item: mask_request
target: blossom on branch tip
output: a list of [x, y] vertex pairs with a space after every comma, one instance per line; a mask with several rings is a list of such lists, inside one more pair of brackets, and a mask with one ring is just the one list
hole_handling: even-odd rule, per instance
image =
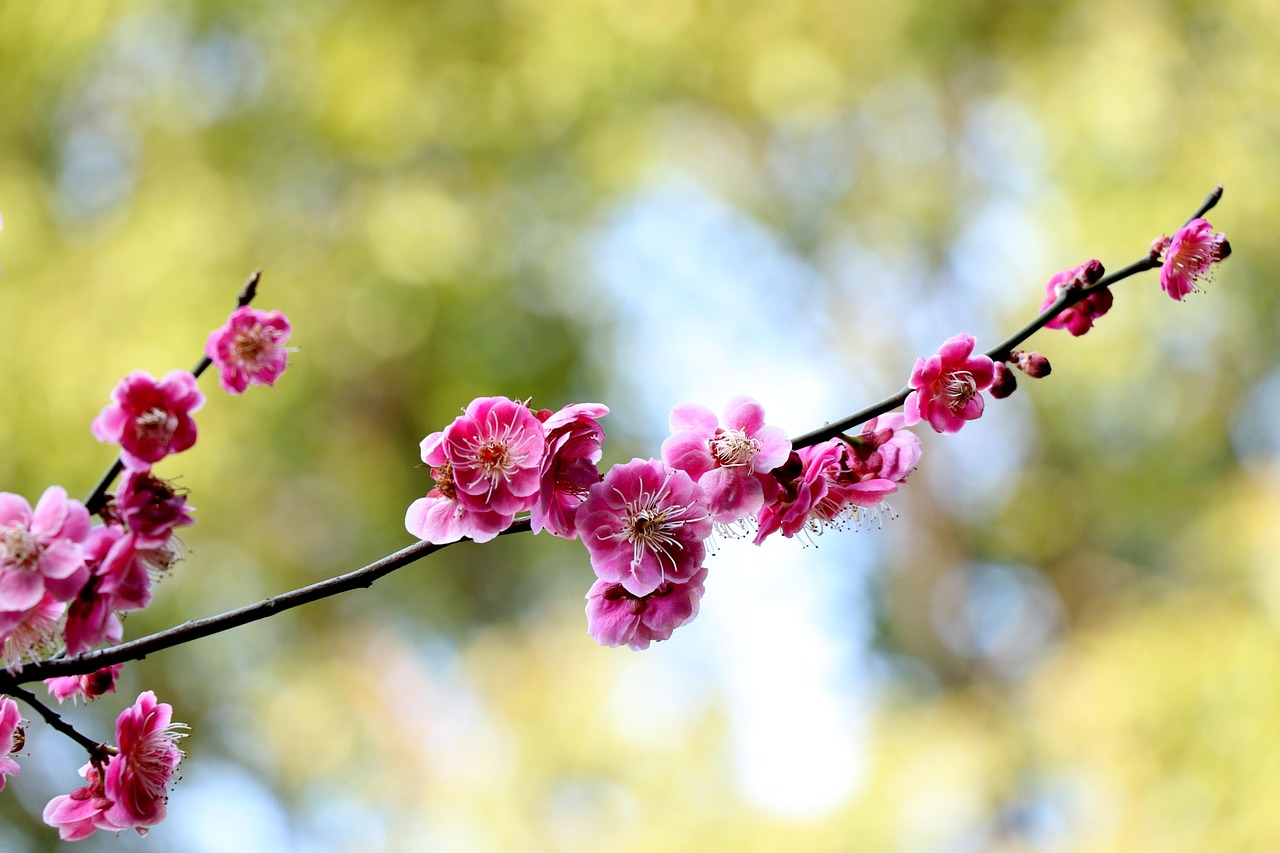
[[221, 386], [231, 394], [242, 394], [250, 384], [272, 386], [286, 368], [288, 355], [294, 349], [283, 346], [291, 334], [290, 324], [284, 314], [278, 311], [265, 312], [248, 306], [242, 306], [234, 311], [223, 326], [211, 332], [206, 342], [205, 353], [218, 369]]
[[[1095, 321], [1107, 313], [1113, 305], [1113, 295], [1109, 288], [1104, 288], [1065, 308], [1045, 324], [1047, 328], [1066, 329], [1074, 336], [1080, 336], [1089, 331]], [[1091, 260], [1084, 264], [1058, 273], [1051, 277], [1046, 285], [1046, 296], [1040, 308], [1041, 312], [1048, 310], [1065, 292], [1081, 289], [1095, 283], [1101, 279], [1104, 271], [1100, 261]]]
[[25, 742], [23, 722], [16, 702], [12, 698], [4, 697], [0, 699], [0, 792], [5, 788], [7, 777], [19, 773], [20, 767], [11, 757], [22, 749]]
[[971, 335], [960, 333], [946, 340], [935, 355], [917, 360], [909, 380], [911, 391], [904, 404], [905, 425], [910, 426], [924, 420], [938, 433], [953, 433], [959, 431], [967, 421], [976, 419], [983, 414], [984, 404], [981, 392], [989, 388], [994, 378], [994, 363], [985, 355], [972, 355], [976, 341]]
[[190, 414], [202, 407], [205, 397], [198, 389], [195, 377], [188, 371], [172, 370], [158, 382], [146, 371], [134, 371], [124, 378], [111, 393], [112, 403], [105, 407], [92, 424], [92, 433], [98, 440], [120, 444], [122, 462], [127, 469], [145, 470], [167, 456], [191, 448], [197, 439], [196, 425]]
[[701, 488], [683, 471], [667, 469], [659, 460], [636, 460], [614, 466], [600, 482], [591, 487], [576, 519], [577, 530], [588, 552], [597, 577], [621, 585], [634, 596], [646, 596], [664, 583], [686, 583], [697, 574], [706, 556], [704, 541], [711, 532], [712, 525]]
[[47, 591], [57, 601], [66, 601], [75, 595], [87, 576], [82, 545], [90, 531], [90, 515], [82, 503], [69, 497], [61, 486], [51, 486], [46, 489], [33, 510], [23, 497], [10, 493], [0, 493], [0, 611], [10, 612], [25, 611], [38, 605]]
[[1163, 290], [1173, 299], [1181, 301], [1190, 293], [1198, 289], [1198, 282], [1212, 279], [1212, 265], [1223, 260], [1231, 254], [1231, 247], [1223, 233], [1214, 233], [1211, 225], [1202, 218], [1196, 218], [1181, 228], [1166, 243], [1163, 238], [1152, 244], [1153, 255], [1159, 254], [1162, 264], [1160, 270], [1160, 283]]
[[764, 424], [764, 409], [751, 397], [742, 396], [732, 399], [726, 408], [723, 427], [712, 411], [696, 403], [686, 403], [676, 406], [670, 414], [671, 435], [662, 443], [662, 461], [670, 468], [686, 472], [703, 490], [708, 509], [716, 525], [727, 525], [755, 515], [776, 493], [776, 481], [768, 473], [785, 462], [791, 450], [791, 443], [782, 429]]
[[639, 596], [629, 593], [622, 584], [601, 579], [596, 581], [587, 594], [586, 612], [589, 635], [603, 646], [614, 647], [625, 645], [634, 650], [647, 649], [651, 642], [669, 639], [674, 630], [693, 621], [698, 612], [707, 570], [703, 567], [684, 583], [664, 582], [647, 595]]
[[534, 534], [546, 530], [557, 536], [572, 539], [578, 537], [574, 518], [590, 487], [602, 479], [597, 466], [602, 456], [602, 442], [606, 436], [597, 419], [608, 414], [608, 408], [601, 404], [584, 403], [567, 405], [559, 411], [542, 410], [535, 414], [543, 425], [546, 435], [546, 447], [540, 475], [540, 488], [530, 516], [531, 528]]

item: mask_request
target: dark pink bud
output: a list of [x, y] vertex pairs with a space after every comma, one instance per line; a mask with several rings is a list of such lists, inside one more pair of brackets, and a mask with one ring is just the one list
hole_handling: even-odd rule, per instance
[[1087, 262], [1084, 266], [1082, 272], [1082, 277], [1086, 286], [1095, 284], [1103, 277], [1105, 270], [1102, 264], [1098, 260], [1094, 259]]
[[1032, 378], [1042, 378], [1051, 374], [1051, 366], [1047, 358], [1036, 352], [1027, 352], [1015, 349], [1011, 355], [1011, 362], [1020, 370]]
[[1163, 235], [1152, 242], [1149, 252], [1149, 256], [1153, 259], [1160, 259], [1170, 244], [1170, 237]]
[[995, 362], [994, 366], [995, 376], [992, 384], [989, 390], [993, 398], [1004, 399], [1011, 395], [1016, 389], [1016, 376], [1005, 362]]

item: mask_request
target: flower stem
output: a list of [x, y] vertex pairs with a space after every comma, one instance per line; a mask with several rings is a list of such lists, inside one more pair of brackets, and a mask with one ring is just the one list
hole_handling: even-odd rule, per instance
[[30, 692], [19, 687], [15, 684], [5, 685], [4, 692], [19, 699], [31, 707], [52, 727], [86, 749], [92, 761], [101, 763], [107, 760], [109, 749], [106, 744], [95, 742], [79, 732], [58, 714], [38, 699]]

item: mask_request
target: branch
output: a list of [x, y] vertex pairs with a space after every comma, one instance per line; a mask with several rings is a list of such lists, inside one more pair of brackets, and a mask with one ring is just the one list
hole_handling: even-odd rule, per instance
[[105, 744], [95, 742], [79, 732], [58, 714], [42, 702], [33, 694], [15, 685], [6, 685], [4, 692], [21, 700], [32, 708], [52, 727], [86, 749], [92, 761], [100, 763], [107, 760], [109, 749]]

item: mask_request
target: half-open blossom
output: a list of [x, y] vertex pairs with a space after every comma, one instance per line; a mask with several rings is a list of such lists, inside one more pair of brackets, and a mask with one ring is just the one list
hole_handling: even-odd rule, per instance
[[938, 433], [953, 433], [959, 431], [967, 421], [980, 417], [984, 407], [982, 391], [990, 387], [994, 377], [994, 364], [988, 356], [972, 354], [976, 341], [971, 335], [960, 333], [946, 340], [935, 355], [917, 360], [909, 380], [911, 391], [904, 404], [905, 424], [909, 426], [924, 420]]
[[[1109, 288], [1104, 288], [1065, 308], [1046, 324], [1047, 328], [1066, 329], [1074, 336], [1080, 336], [1089, 331], [1095, 321], [1107, 313], [1113, 304], [1113, 295]], [[1058, 273], [1051, 277], [1046, 285], [1046, 296], [1040, 308], [1042, 312], [1049, 308], [1065, 292], [1071, 289], [1081, 289], [1100, 280], [1104, 272], [1101, 263], [1095, 259], [1084, 264]]]
[[25, 740], [20, 710], [13, 699], [5, 697], [0, 699], [0, 791], [5, 788], [7, 777], [19, 773], [20, 767], [11, 757], [23, 748]]
[[651, 642], [667, 640], [675, 629], [691, 622], [697, 616], [707, 570], [703, 567], [684, 583], [662, 582], [655, 590], [644, 596], [633, 595], [620, 583], [598, 579], [587, 594], [586, 614], [589, 634], [601, 645], [612, 647], [626, 645], [634, 650], [646, 649]]
[[120, 519], [134, 535], [139, 547], [148, 548], [163, 546], [168, 542], [174, 528], [194, 524], [191, 514], [193, 508], [186, 505], [187, 497], [185, 490], [180, 490], [170, 481], [156, 477], [148, 470], [126, 470], [115, 496], [114, 504]]
[[136, 559], [136, 549], [131, 534], [118, 524], [95, 526], [86, 541], [86, 563], [90, 575], [66, 610], [65, 640], [68, 653], [74, 655], [88, 651], [104, 641], [117, 642], [122, 636], [122, 626], [117, 611], [138, 609], [150, 602], [150, 580], [145, 565]]
[[159, 823], [165, 816], [169, 785], [173, 774], [183, 755], [175, 742], [185, 735], [186, 725], [172, 722], [172, 709], [169, 704], [157, 702], [154, 692], [146, 691], [117, 718], [116, 731], [118, 754], [112, 756], [105, 769], [104, 787], [107, 795], [114, 803], [104, 816], [115, 825], [136, 828], [140, 834], [145, 834], [145, 828]]
[[37, 605], [47, 591], [54, 599], [64, 601], [74, 596], [87, 577], [82, 544], [90, 530], [90, 517], [82, 503], [69, 497], [61, 486], [49, 486], [42, 495], [33, 511], [25, 499], [16, 494], [0, 493], [0, 611], [24, 611]]
[[116, 832], [128, 827], [114, 825], [105, 817], [105, 813], [112, 805], [112, 801], [106, 797], [101, 769], [91, 762], [80, 768], [79, 773], [88, 783], [70, 794], [56, 797], [48, 803], [43, 811], [42, 818], [45, 824], [59, 829], [60, 840], [75, 841], [88, 837], [99, 829]]
[[597, 467], [602, 455], [602, 445], [605, 435], [597, 420], [610, 411], [603, 404], [570, 404], [554, 414], [546, 409], [536, 413], [546, 432], [546, 448], [541, 470], [537, 500], [531, 508], [531, 529], [535, 534], [545, 530], [564, 538], [576, 538], [575, 516], [590, 487], [602, 479]]
[[111, 396], [112, 403], [105, 407], [91, 425], [93, 435], [100, 440], [120, 444], [122, 464], [131, 469], [147, 469], [170, 454], [180, 452], [193, 446], [197, 437], [196, 426], [191, 414], [203, 405], [204, 397], [198, 388], [195, 377], [187, 371], [175, 370], [169, 372], [158, 382], [147, 372], [138, 370], [129, 374], [113, 390]]
[[250, 384], [272, 386], [285, 370], [290, 348], [283, 346], [290, 336], [291, 328], [286, 316], [278, 311], [265, 312], [244, 305], [233, 312], [224, 326], [211, 332], [206, 342], [205, 353], [218, 369], [221, 386], [231, 394], [243, 393]]
[[768, 473], [785, 462], [791, 450], [791, 443], [782, 429], [764, 424], [764, 410], [757, 401], [745, 396], [732, 399], [726, 408], [723, 427], [712, 411], [696, 403], [685, 403], [675, 407], [670, 414], [671, 435], [662, 443], [662, 458], [667, 467], [687, 472], [703, 490], [708, 509], [717, 525], [726, 525], [756, 514], [773, 493], [776, 482]]
[[445, 458], [443, 446], [443, 432], [438, 432], [427, 436], [421, 443], [421, 459], [429, 466], [434, 485], [425, 497], [415, 500], [406, 511], [405, 527], [412, 535], [435, 544], [448, 544], [467, 536], [476, 542], [489, 541], [511, 525], [515, 515], [495, 512], [486, 508], [470, 509], [459, 501], [453, 474], [453, 465]]
[[704, 541], [713, 527], [699, 486], [683, 471], [669, 470], [658, 460], [633, 459], [630, 463], [616, 465], [590, 491], [577, 516], [577, 528], [599, 579], [621, 584], [633, 596], [646, 596], [664, 583], [686, 583], [699, 571], [706, 556]]
[[1191, 292], [1198, 289], [1197, 283], [1211, 279], [1212, 265], [1223, 260], [1230, 255], [1231, 247], [1223, 233], [1214, 233], [1211, 225], [1202, 218], [1196, 218], [1178, 230], [1165, 246], [1160, 240], [1152, 249], [1163, 248], [1160, 281], [1162, 289], [1173, 299], [1181, 301]]
[[114, 664], [87, 674], [48, 678], [44, 682], [50, 694], [56, 698], [60, 703], [69, 698], [75, 701], [82, 697], [89, 701], [107, 693], [115, 691], [116, 681], [123, 664]]

